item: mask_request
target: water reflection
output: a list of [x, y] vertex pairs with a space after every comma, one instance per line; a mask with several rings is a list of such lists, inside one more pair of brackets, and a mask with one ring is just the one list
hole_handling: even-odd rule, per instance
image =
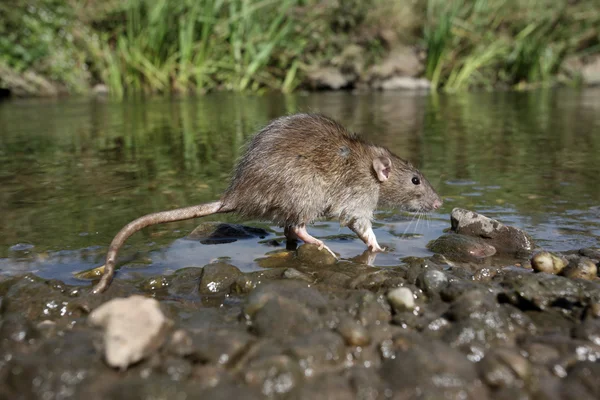
[[[402, 255], [425, 255], [424, 243], [442, 233], [449, 211], [456, 206], [475, 209], [528, 229], [544, 246], [559, 249], [598, 245], [600, 234], [600, 212], [598, 208], [600, 165], [596, 160], [600, 150], [600, 90], [550, 90], [530, 93], [480, 93], [436, 96], [383, 93], [352, 94], [342, 93], [254, 96], [219, 94], [196, 98], [135, 100], [119, 103], [104, 99], [24, 100], [0, 103], [0, 207], [3, 221], [0, 225], [0, 269], [5, 270], [40, 270], [39, 274], [64, 278], [72, 271], [100, 264], [104, 249], [120, 226], [145, 213], [217, 199], [227, 184], [228, 177], [243, 144], [261, 125], [282, 114], [300, 111], [322, 112], [334, 117], [372, 141], [386, 146], [419, 166], [446, 200], [446, 205], [429, 223], [409, 224], [411, 216], [381, 214], [376, 232], [382, 243], [395, 249], [375, 262], [382, 265], [394, 265]], [[189, 221], [146, 229], [131, 239], [130, 254], [152, 255], [152, 263], [142, 263], [140, 271], [149, 272], [189, 265], [200, 265], [217, 257], [229, 257], [232, 263], [243, 269], [257, 268], [253, 260], [273, 249], [252, 241], [209, 247], [181, 240], [199, 221]], [[331, 247], [347, 258], [362, 254], [363, 246], [359, 240], [335, 239]], [[334, 223], [323, 223], [310, 231], [321, 237], [349, 233]], [[236, 217], [219, 215], [218, 220], [231, 220]], [[148, 253], [159, 248], [166, 251]]]

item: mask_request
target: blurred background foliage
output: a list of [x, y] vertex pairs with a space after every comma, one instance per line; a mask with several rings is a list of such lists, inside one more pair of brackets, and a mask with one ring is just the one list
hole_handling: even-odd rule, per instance
[[0, 86], [14, 89], [15, 93], [46, 94], [83, 92], [97, 84], [103, 84], [117, 97], [135, 93], [204, 92], [214, 90], [249, 91], [275, 90], [289, 92], [302, 86], [311, 68], [332, 64], [350, 46], [359, 46], [364, 70], [382, 60], [394, 48], [401, 45], [409, 47], [422, 56], [424, 75], [437, 88], [449, 91], [483, 88], [529, 87], [576, 79], [576, 75], [565, 72], [566, 63], [600, 53], [600, 0], [421, 0], [405, 1], [371, 0], [3, 0], [0, 4]]

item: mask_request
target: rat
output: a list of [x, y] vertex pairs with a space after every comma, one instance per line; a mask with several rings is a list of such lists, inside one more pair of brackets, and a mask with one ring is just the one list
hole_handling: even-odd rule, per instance
[[92, 291], [99, 294], [107, 289], [115, 273], [115, 263], [118, 252], [128, 237], [147, 226], [196, 218], [218, 213], [235, 212], [246, 218], [269, 220], [283, 227], [287, 240], [294, 241], [298, 240], [324, 248], [336, 256], [323, 242], [308, 233], [306, 226], [315, 220], [323, 218], [338, 219], [342, 226], [348, 226], [374, 252], [383, 251], [376, 239], [371, 223], [375, 209], [379, 207], [393, 207], [412, 212], [428, 212], [440, 208], [443, 202], [425, 177], [412, 165], [385, 148], [368, 143], [346, 129], [336, 121], [323, 115], [303, 113], [280, 117], [271, 121], [252, 138], [238, 162], [229, 185], [219, 201], [145, 215], [131, 222], [121, 229], [110, 244], [106, 259], [104, 275]]

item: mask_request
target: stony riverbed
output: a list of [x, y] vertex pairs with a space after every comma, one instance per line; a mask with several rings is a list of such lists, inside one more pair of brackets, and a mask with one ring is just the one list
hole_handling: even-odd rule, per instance
[[[88, 287], [70, 286], [56, 280], [44, 280], [32, 274], [4, 278], [0, 283], [1, 319], [0, 399], [263, 399], [600, 399], [600, 281], [597, 273], [600, 251], [588, 248], [533, 257], [539, 251], [524, 232], [464, 210], [453, 210], [452, 230], [430, 245], [438, 254], [428, 258], [405, 257], [396, 267], [370, 267], [367, 259], [339, 260], [311, 245], [302, 245], [296, 250], [279, 250], [269, 255], [261, 271], [246, 273], [225, 262], [181, 269], [170, 275], [132, 280], [116, 279], [107, 294], [92, 296]], [[122, 347], [120, 362], [105, 356], [109, 339]], [[240, 235], [240, 227], [221, 229], [215, 240], [226, 240], [223, 235]], [[110, 339], [110, 313], [122, 331]], [[124, 297], [118, 304], [108, 301]]]

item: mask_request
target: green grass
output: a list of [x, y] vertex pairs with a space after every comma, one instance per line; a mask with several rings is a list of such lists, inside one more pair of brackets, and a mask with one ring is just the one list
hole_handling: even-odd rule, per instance
[[599, 44], [600, 35], [596, 29], [600, 24], [600, 15], [597, 11], [597, 1], [581, 1], [571, 4], [562, 0], [458, 0], [449, 2], [441, 0], [427, 0], [423, 37], [428, 52], [426, 75], [432, 82], [434, 89], [442, 88], [447, 91], [465, 90], [475, 87], [518, 87], [524, 85], [544, 85], [560, 79], [560, 66], [567, 56], [579, 53], [582, 47]]
[[432, 83], [433, 90], [457, 91], [475, 89], [538, 87], [574, 79], [563, 72], [563, 63], [571, 56], [588, 56], [600, 53], [600, 16], [598, 0], [425, 0], [405, 1], [373, 0], [88, 0], [36, 0], [34, 8], [27, 0], [13, 0], [11, 5], [0, 3], [0, 63], [18, 75], [31, 71], [63, 86], [72, 92], [82, 91], [86, 84], [105, 83], [115, 97], [144, 93], [203, 93], [214, 90], [247, 91], [259, 92], [271, 90], [289, 93], [301, 86], [313, 66], [338, 64], [348, 46], [358, 46], [362, 55], [360, 70], [366, 71], [398, 43], [422, 49], [426, 53], [424, 74]]

